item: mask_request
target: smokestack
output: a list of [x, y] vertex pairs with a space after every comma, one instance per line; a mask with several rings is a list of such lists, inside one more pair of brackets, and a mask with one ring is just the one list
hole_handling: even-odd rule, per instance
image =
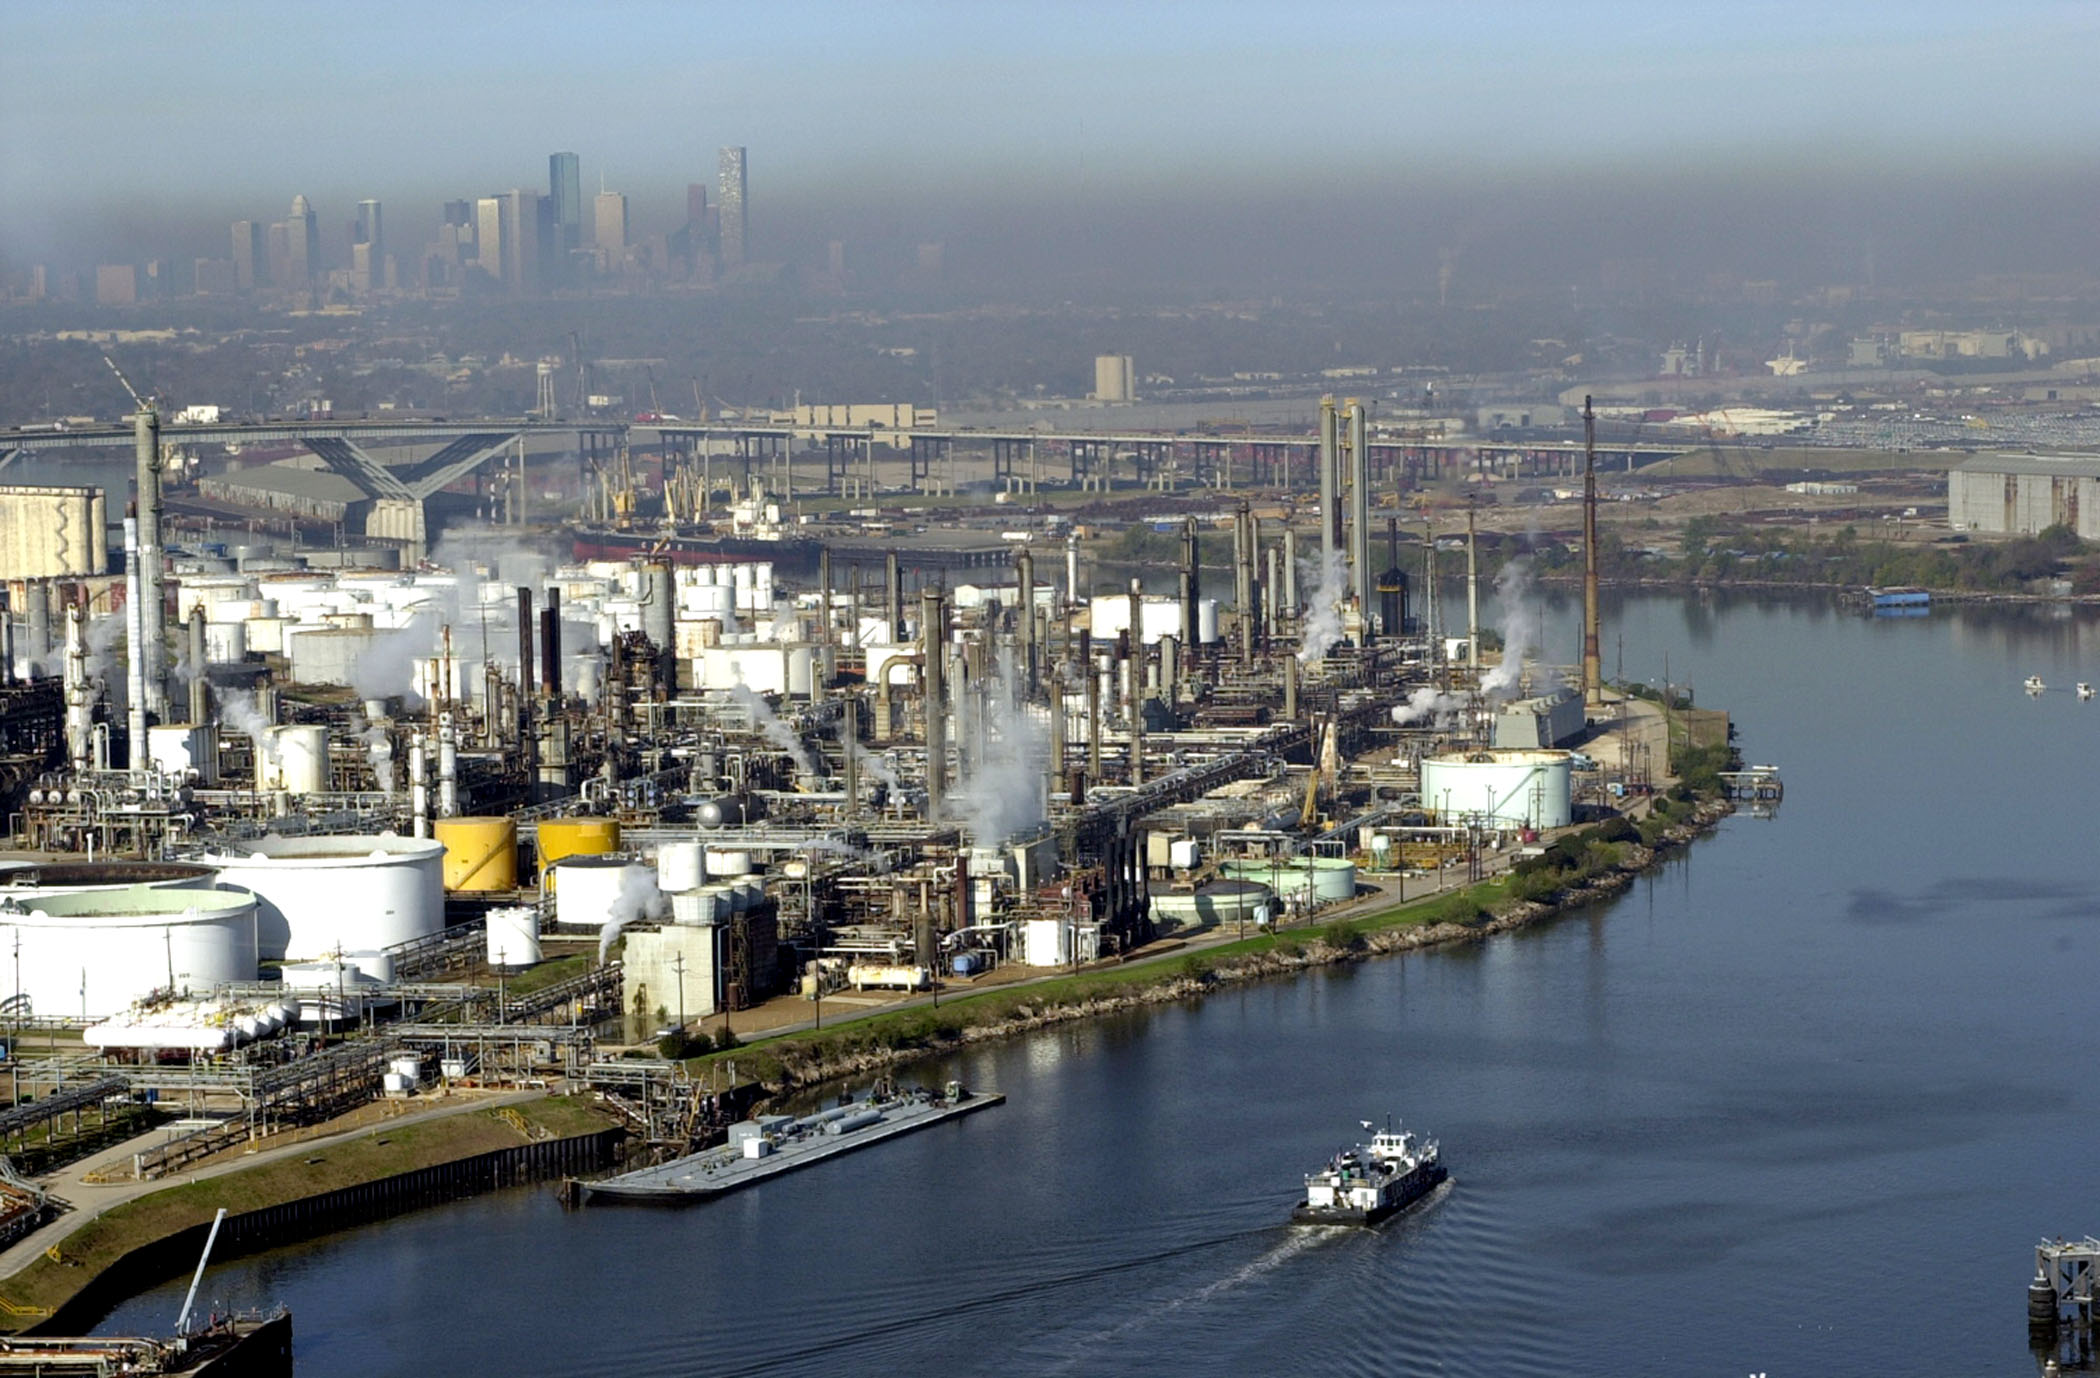
[[1198, 620], [1197, 602], [1200, 597], [1200, 573], [1199, 544], [1195, 520], [1191, 517], [1185, 520], [1183, 539], [1183, 554], [1180, 584], [1181, 614], [1181, 636], [1183, 644], [1193, 647], [1197, 644]]
[[1584, 535], [1585, 557], [1584, 588], [1583, 687], [1586, 704], [1601, 701], [1601, 660], [1599, 642], [1599, 584], [1597, 542], [1597, 499], [1594, 414], [1590, 396], [1586, 395], [1583, 415], [1585, 432], [1584, 509]]
[[858, 763], [858, 697], [849, 690], [843, 696], [839, 734], [841, 747], [845, 801], [844, 816], [849, 822], [857, 817], [859, 780]]
[[1253, 603], [1252, 544], [1250, 532], [1251, 522], [1249, 505], [1243, 500], [1235, 511], [1233, 557], [1235, 599], [1238, 617], [1241, 662], [1243, 667], [1251, 665], [1253, 656], [1253, 621], [1255, 614]]
[[205, 612], [201, 603], [192, 608], [188, 625], [188, 659], [191, 677], [188, 684], [189, 704], [188, 720], [194, 726], [209, 722], [210, 697], [207, 669], [208, 653]]
[[137, 550], [140, 582], [142, 638], [131, 641], [131, 658], [140, 663], [147, 700], [145, 706], [165, 719], [164, 678], [166, 664], [160, 527], [162, 507], [158, 412], [149, 404], [142, 404], [134, 418], [137, 492]]
[[1264, 549], [1265, 575], [1262, 585], [1264, 593], [1262, 600], [1262, 630], [1265, 643], [1273, 641], [1278, 633], [1277, 621], [1278, 615], [1277, 600], [1281, 582], [1279, 576], [1280, 558], [1278, 548], [1272, 545]]
[[820, 644], [829, 643], [832, 618], [832, 576], [831, 551], [828, 543], [819, 546], [818, 590], [819, 596], [819, 609], [815, 640]]
[[536, 683], [535, 648], [535, 625], [532, 590], [522, 585], [518, 590], [517, 629], [519, 662], [515, 708], [515, 734], [521, 762], [529, 782], [536, 771], [537, 744], [532, 709]]
[[1287, 526], [1284, 533], [1283, 575], [1281, 613], [1286, 616], [1296, 616], [1299, 607], [1297, 583], [1298, 554], [1297, 549], [1297, 538], [1295, 530]]
[[1323, 569], [1341, 554], [1341, 505], [1336, 402], [1332, 396], [1321, 398], [1319, 428], [1319, 487]]
[[898, 554], [893, 550], [887, 553], [885, 564], [886, 582], [886, 594], [885, 615], [889, 624], [889, 640], [893, 643], [902, 642], [904, 635], [904, 610], [903, 589]]
[[562, 697], [562, 675], [559, 591], [550, 587], [546, 592], [546, 606], [541, 613], [541, 657], [542, 695], [551, 703], [559, 703]]
[[1478, 579], [1475, 522], [1475, 511], [1469, 503], [1467, 510], [1467, 607], [1468, 629], [1468, 665], [1477, 680], [1480, 665], [1478, 642], [1479, 631], [1478, 608]]
[[65, 654], [63, 669], [66, 712], [66, 736], [72, 768], [77, 772], [89, 769], [93, 734], [92, 695], [88, 680], [83, 608], [76, 603], [66, 607]]
[[12, 684], [15, 677], [16, 644], [11, 597], [6, 591], [0, 589], [0, 685]]
[[946, 643], [945, 612], [942, 594], [938, 589], [923, 590], [921, 624], [923, 656], [922, 695], [924, 702], [924, 733], [929, 819], [937, 820], [942, 812], [947, 764], [944, 676]]
[[27, 583], [27, 627], [28, 643], [26, 657], [33, 663], [32, 675], [38, 672], [50, 673], [43, 665], [52, 650], [51, 627], [50, 583], [43, 580], [32, 580]]
[[[1102, 722], [1101, 699], [1101, 673], [1092, 660], [1083, 659], [1082, 664], [1085, 668], [1088, 724], [1087, 759], [1086, 777], [1091, 781], [1099, 781], [1101, 773], [1101, 732]], [[1075, 803], [1079, 792], [1075, 791]]]
[[1023, 690], [1028, 699], [1034, 700], [1039, 684], [1033, 561], [1030, 551], [1024, 546], [1016, 554], [1017, 581], [1020, 604], [1017, 615], [1022, 664], [1021, 675]]
[[1067, 601], [1075, 604], [1080, 600], [1078, 536], [1074, 533], [1067, 536], [1065, 553], [1066, 561]]
[[1360, 625], [1367, 617], [1373, 581], [1370, 564], [1370, 536], [1369, 471], [1366, 407], [1352, 398], [1346, 408], [1349, 467], [1349, 556], [1351, 565], [1350, 590], [1358, 611]]
[[1295, 655], [1286, 655], [1282, 658], [1284, 663], [1284, 717], [1287, 722], [1296, 722], [1298, 714], [1299, 662]]
[[133, 770], [143, 769], [147, 756], [145, 656], [140, 652], [143, 636], [142, 584], [137, 518], [127, 516], [123, 526], [127, 568], [126, 585], [126, 624], [127, 644], [126, 667], [128, 765]]

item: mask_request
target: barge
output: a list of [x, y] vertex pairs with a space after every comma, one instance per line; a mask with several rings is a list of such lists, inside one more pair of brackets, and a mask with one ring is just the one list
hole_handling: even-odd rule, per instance
[[727, 1144], [603, 1180], [574, 1182], [574, 1195], [583, 1202], [685, 1205], [717, 1197], [840, 1155], [1001, 1104], [1004, 1095], [972, 1093], [955, 1081], [939, 1093], [923, 1090], [901, 1093], [880, 1091], [863, 1099], [842, 1098], [839, 1104], [807, 1116], [763, 1116], [731, 1126]]

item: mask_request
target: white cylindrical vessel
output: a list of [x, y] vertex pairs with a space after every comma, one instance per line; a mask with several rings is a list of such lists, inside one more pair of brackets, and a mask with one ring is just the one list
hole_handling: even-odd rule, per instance
[[1567, 826], [1572, 821], [1571, 758], [1567, 751], [1536, 749], [1506, 749], [1425, 757], [1420, 763], [1421, 805], [1445, 825], [1475, 822], [1487, 827], [1549, 829]]
[[733, 849], [712, 848], [706, 852], [706, 875], [712, 879], [738, 878], [747, 875], [753, 870], [752, 854], [748, 851]]
[[247, 630], [245, 622], [209, 622], [205, 624], [206, 651], [208, 662], [215, 664], [227, 664], [242, 661], [248, 650]]
[[326, 727], [315, 725], [276, 726], [268, 733], [272, 749], [264, 755], [261, 765], [264, 789], [284, 789], [294, 795], [325, 792], [329, 785], [328, 735]]
[[704, 883], [703, 848], [699, 842], [670, 842], [660, 846], [656, 860], [658, 888], [666, 893], [696, 890]]
[[650, 899], [656, 897], [653, 872], [631, 859], [612, 856], [571, 856], [555, 864], [556, 921], [563, 926], [601, 928], [617, 914], [624, 919], [640, 917]]
[[529, 906], [492, 909], [487, 915], [486, 956], [490, 967], [518, 968], [536, 964], [543, 958], [538, 928], [539, 914], [537, 909]]
[[686, 926], [710, 925], [724, 917], [719, 908], [722, 899], [719, 893], [710, 889], [698, 889], [670, 894], [671, 911], [674, 924]]
[[177, 889], [142, 886], [47, 895], [0, 905], [0, 943], [17, 961], [17, 986], [33, 1014], [91, 1018], [108, 1017], [157, 991], [209, 991], [215, 984], [256, 979], [258, 903], [253, 895], [233, 888]]
[[444, 926], [442, 863], [444, 845], [434, 840], [384, 834], [285, 838], [272, 835], [198, 858], [217, 869], [222, 883], [251, 890], [262, 900], [258, 916], [263, 960], [307, 960], [341, 952], [374, 951], [441, 931]]

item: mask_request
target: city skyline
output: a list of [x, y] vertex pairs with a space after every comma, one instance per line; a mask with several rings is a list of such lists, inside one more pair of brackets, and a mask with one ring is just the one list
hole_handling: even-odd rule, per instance
[[[420, 43], [392, 47], [373, 75], [380, 119], [341, 122], [331, 101], [280, 102], [260, 121], [246, 99], [257, 52], [308, 51], [327, 40], [329, 15], [231, 1], [212, 7], [234, 24], [194, 24], [193, 14], [120, 6], [127, 24], [80, 24], [81, 7], [31, 2], [10, 10], [18, 40], [0, 70], [16, 100], [0, 150], [0, 258], [15, 264], [56, 257], [58, 247], [120, 242], [145, 218], [230, 221], [297, 189], [325, 207], [373, 196], [406, 207], [461, 194], [457, 187], [537, 186], [546, 149], [574, 149], [617, 176], [640, 224], [661, 220], [719, 146], [765, 146], [768, 195], [778, 206], [821, 199], [938, 215], [992, 200], [1023, 205], [1201, 192], [1222, 177], [1261, 199], [1477, 174], [1697, 174], [1716, 165], [1868, 170], [2079, 167], [2100, 120], [2083, 96], [2084, 73], [2100, 50], [2100, 14], [2085, 6], [2037, 3], [1983, 10], [1947, 3], [1852, 8], [1595, 5], [1572, 27], [1546, 6], [1513, 6], [1474, 16], [1421, 7], [1220, 5], [1197, 27], [1169, 8], [1107, 24], [1103, 6], [1002, 8], [995, 16], [952, 5], [790, 6], [788, 15], [616, 5], [587, 25], [467, 4], [434, 14], [381, 3], [376, 19], [415, 17]], [[491, 81], [514, 70], [537, 91], [527, 108], [499, 124], [472, 118]], [[825, 34], [826, 43], [771, 60], [772, 37], [801, 23]], [[106, 83], [113, 70], [182, 71], [185, 82]], [[558, 61], [620, 73], [617, 82], [563, 82]], [[1294, 84], [1349, 93], [1343, 101], [1274, 99]], [[784, 111], [776, 96], [784, 73], [808, 93]], [[216, 40], [220, 31], [249, 35], [232, 50]]]

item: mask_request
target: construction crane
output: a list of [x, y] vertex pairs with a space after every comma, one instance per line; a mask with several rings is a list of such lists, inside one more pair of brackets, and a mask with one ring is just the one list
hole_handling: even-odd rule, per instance
[[148, 397], [141, 395], [111, 356], [105, 352], [100, 355], [103, 361], [115, 375], [140, 412], [150, 412], [157, 409]]

